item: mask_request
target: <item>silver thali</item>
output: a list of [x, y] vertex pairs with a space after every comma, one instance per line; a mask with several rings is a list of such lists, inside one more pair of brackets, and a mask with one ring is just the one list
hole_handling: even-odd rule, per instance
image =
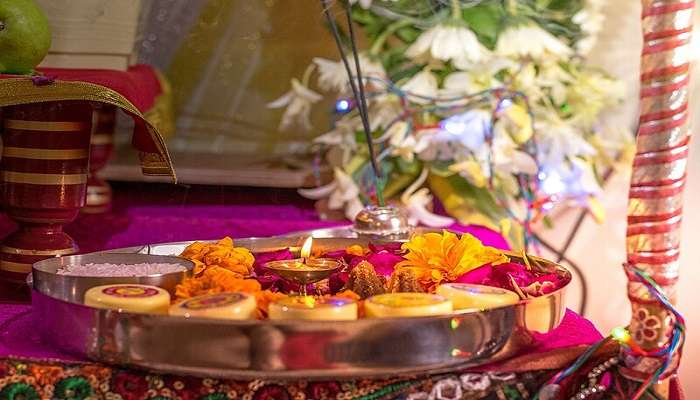
[[[542, 297], [526, 300], [512, 306], [433, 317], [370, 319], [351, 321], [231, 321], [121, 312], [87, 307], [76, 301], [84, 289], [57, 283], [52, 275], [39, 273], [33, 271], [32, 307], [45, 339], [53, 345], [74, 355], [99, 361], [163, 372], [225, 378], [310, 379], [346, 378], [436, 372], [488, 363], [512, 356], [532, 344], [535, 335], [549, 332], [558, 326], [565, 312], [563, 297], [566, 287]], [[310, 235], [314, 236], [314, 249], [324, 252], [363, 242], [349, 233], [344, 237], [341, 228], [266, 238], [236, 239], [236, 245], [246, 247], [255, 252], [298, 246]], [[191, 241], [112, 250], [110, 253], [148, 253], [158, 255], [179, 254]], [[540, 269], [559, 274], [570, 281], [571, 275], [564, 267], [532, 256]], [[515, 262], [522, 261], [520, 254], [508, 254]]]

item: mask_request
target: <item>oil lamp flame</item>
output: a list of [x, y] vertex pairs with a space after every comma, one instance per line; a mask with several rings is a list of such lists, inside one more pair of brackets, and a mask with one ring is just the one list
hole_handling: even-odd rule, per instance
[[300, 254], [301, 258], [306, 259], [310, 257], [313, 242], [313, 238], [312, 237], [308, 237], [305, 241], [301, 249], [301, 250]]

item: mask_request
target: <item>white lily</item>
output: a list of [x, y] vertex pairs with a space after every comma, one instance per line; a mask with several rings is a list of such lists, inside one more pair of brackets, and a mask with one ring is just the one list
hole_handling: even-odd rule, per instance
[[319, 144], [323, 144], [329, 146], [344, 146], [355, 147], [355, 132], [360, 124], [359, 117], [348, 117], [346, 116], [336, 121], [334, 125], [333, 129], [315, 138], [312, 142]]
[[[347, 71], [342, 61], [335, 61], [323, 58], [317, 57], [312, 60], [318, 69], [319, 74], [318, 83], [323, 90], [342, 92], [347, 91], [349, 87]], [[387, 75], [383, 67], [380, 63], [372, 61], [366, 55], [359, 55], [359, 61], [364, 83], [372, 85], [373, 81], [367, 78], [386, 79]], [[355, 64], [350, 57], [350, 65], [353, 75], [357, 75]]]
[[467, 149], [471, 151], [476, 151], [482, 147], [490, 130], [492, 117], [488, 111], [477, 109], [473, 109], [461, 114], [454, 115], [442, 121], [441, 125], [441, 129], [452, 136], [454, 142], [458, 142]]
[[420, 188], [425, 182], [427, 178], [429, 170], [428, 168], [424, 168], [419, 178], [406, 189], [401, 197], [401, 201], [408, 213], [409, 223], [413, 225], [421, 224], [430, 227], [437, 228], [450, 226], [456, 221], [451, 218], [433, 213], [428, 210], [428, 206], [432, 203], [433, 197], [430, 193], [428, 188]]
[[530, 23], [513, 27], [509, 27], [499, 35], [495, 50], [496, 54], [506, 57], [518, 58], [529, 57], [535, 59], [540, 59], [546, 57], [569, 57], [573, 52], [571, 48], [557, 38], [534, 23]]
[[503, 84], [494, 77], [498, 72], [504, 69], [509, 69], [515, 66], [513, 61], [508, 59], [498, 57], [494, 57], [486, 62], [471, 64], [467, 70], [454, 72], [445, 77], [443, 84], [443, 89], [441, 92], [441, 97], [445, 97], [459, 95], [467, 95], [494, 88]]
[[572, 161], [556, 165], [544, 165], [538, 176], [540, 183], [539, 187], [546, 195], [560, 195], [576, 197], [593, 196], [598, 194], [602, 191], [595, 174], [592, 164], [576, 157], [570, 160]]
[[328, 198], [328, 207], [332, 210], [338, 210], [343, 209], [346, 217], [350, 220], [354, 220], [355, 216], [362, 210], [363, 205], [359, 198], [359, 189], [352, 178], [339, 168], [334, 168], [334, 181], [326, 185], [317, 188], [309, 189], [298, 189], [298, 193], [304, 197], [315, 200], [319, 200], [324, 198]]
[[414, 60], [421, 61], [433, 59], [443, 61], [452, 61], [457, 68], [462, 68], [471, 63], [480, 62], [487, 59], [490, 53], [479, 41], [474, 32], [465, 26], [461, 26], [453, 24], [441, 24], [435, 26], [424, 32], [417, 39], [406, 51], [406, 56]]
[[384, 93], [371, 100], [369, 110], [371, 128], [374, 130], [386, 127], [397, 119], [404, 111], [404, 109], [401, 104], [401, 99], [396, 94], [390, 93]]
[[625, 86], [624, 82], [609, 78], [597, 72], [580, 71], [575, 74], [572, 84], [568, 86], [566, 94], [566, 100], [571, 108], [573, 116], [572, 124], [578, 124], [588, 130], [598, 119], [599, 115], [606, 107], [619, 104], [625, 98]]
[[385, 135], [389, 137], [389, 143], [391, 147], [391, 155], [398, 156], [409, 162], [413, 161], [416, 150], [416, 142], [415, 137], [411, 135], [410, 126], [406, 121], [398, 121], [389, 128], [385, 134]]
[[285, 131], [295, 126], [298, 126], [307, 131], [311, 130], [310, 114], [312, 105], [318, 102], [322, 99], [321, 95], [311, 90], [296, 79], [291, 80], [292, 89], [281, 97], [267, 104], [267, 108], [273, 109], [286, 107], [280, 123], [280, 130]]
[[545, 165], [561, 165], [568, 159], [572, 159], [581, 156], [592, 156], [596, 154], [595, 148], [583, 138], [583, 134], [579, 129], [570, 123], [561, 119], [555, 111], [540, 112], [535, 118], [535, 131], [538, 132], [538, 160]]
[[413, 102], [419, 104], [425, 104], [429, 103], [431, 98], [435, 98], [438, 93], [438, 82], [436, 76], [426, 68], [412, 77], [405, 83], [401, 87], [402, 90], [406, 92], [409, 99]]
[[[521, 173], [533, 175], [537, 174], [538, 170], [537, 164], [533, 157], [521, 150], [508, 132], [503, 129], [497, 129], [493, 131], [493, 138], [489, 144], [486, 140], [487, 126], [480, 131], [475, 129], [475, 135], [467, 140], [461, 140], [460, 142], [466, 151], [458, 152], [455, 156], [456, 163], [450, 166], [451, 170], [457, 172], [477, 186], [483, 187], [491, 176], [503, 177], [514, 174]], [[482, 118], [487, 117], [483, 114]]]

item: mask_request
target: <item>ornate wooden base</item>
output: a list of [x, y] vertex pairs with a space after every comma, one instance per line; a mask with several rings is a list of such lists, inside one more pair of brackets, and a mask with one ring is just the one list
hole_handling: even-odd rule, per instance
[[83, 101], [65, 101], [40, 103], [5, 107], [3, 114], [3, 152], [1, 165], [2, 175], [2, 201], [6, 213], [20, 225], [19, 229], [7, 237], [0, 246], [0, 278], [7, 281], [24, 282], [33, 262], [50, 257], [75, 253], [78, 249], [72, 238], [62, 231], [62, 226], [72, 221], [85, 203], [89, 148], [92, 122], [92, 105]]
[[95, 214], [107, 212], [111, 209], [112, 195], [112, 190], [108, 183], [98, 176], [98, 171], [105, 167], [111, 156], [113, 151], [113, 138], [116, 122], [116, 107], [109, 105], [101, 105], [94, 111], [93, 118], [93, 132], [90, 144], [90, 156], [89, 175], [87, 185], [87, 192], [86, 205], [81, 210], [82, 213], [91, 214]]

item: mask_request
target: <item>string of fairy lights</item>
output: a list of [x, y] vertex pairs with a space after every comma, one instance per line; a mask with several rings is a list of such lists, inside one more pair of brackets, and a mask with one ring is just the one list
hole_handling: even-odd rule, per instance
[[541, 391], [536, 399], [546, 400], [544, 393], [550, 393], [547, 387], [557, 386], [582, 368], [591, 357], [604, 345], [612, 340], [618, 341], [625, 356], [636, 357], [651, 357], [661, 360], [659, 367], [642, 382], [638, 386], [632, 393], [627, 393], [618, 385], [613, 382], [607, 382], [602, 390], [610, 390], [614, 387], [621, 399], [639, 400], [646, 396], [653, 398], [660, 398], [653, 390], [653, 385], [661, 379], [665, 374], [674, 372], [669, 369], [674, 365], [675, 358], [680, 355], [686, 336], [686, 326], [684, 318], [664, 293], [663, 289], [658, 285], [648, 273], [630, 264], [625, 264], [624, 267], [627, 273], [634, 277], [638, 282], [642, 283], [649, 294], [672, 314], [674, 320], [668, 342], [659, 348], [648, 350], [641, 347], [630, 334], [626, 327], [615, 327], [608, 336], [602, 339], [591, 346], [574, 361], [570, 366], [556, 374]]
[[[361, 80], [372, 83], [374, 87], [381, 86], [382, 90], [369, 90], [366, 97], [372, 99], [382, 95], [391, 94], [397, 96], [402, 109], [396, 117], [385, 126], [384, 131], [389, 133], [392, 127], [399, 122], [407, 122], [405, 135], [427, 129], [440, 129], [451, 134], [455, 137], [468, 133], [469, 125], [461, 120], [463, 113], [480, 106], [491, 105], [491, 123], [486, 126], [486, 143], [492, 147], [495, 123], [504, 109], [511, 106], [515, 100], [521, 102], [529, 116], [533, 135], [522, 149], [537, 161], [536, 143], [537, 139], [533, 115], [526, 95], [503, 86], [465, 95], [436, 97], [419, 94], [404, 90], [389, 80], [368, 76]], [[489, 153], [487, 164], [488, 172], [487, 189], [494, 194], [493, 198], [510, 219], [523, 226], [523, 241], [526, 246], [538, 246], [532, 230], [532, 223], [552, 209], [554, 203], [570, 199], [560, 195], [543, 195], [540, 186], [546, 177], [541, 174], [534, 176], [519, 173], [518, 179], [520, 194], [526, 205], [524, 217], [516, 215], [504, 199], [498, 196], [494, 183], [494, 165]], [[367, 198], [372, 198], [372, 193], [376, 191], [375, 176], [369, 173], [373, 171], [366, 167], [359, 174], [359, 183]], [[355, 111], [361, 114], [361, 109], [352, 98], [341, 98], [336, 101], [335, 111], [340, 114], [347, 114]], [[413, 118], [423, 113], [434, 113], [445, 116], [439, 123], [426, 125], [415, 124]], [[372, 144], [382, 146], [390, 137], [386, 133], [378, 138], [372, 138]], [[379, 154], [376, 162], [379, 163], [390, 154], [386, 147]], [[410, 99], [422, 99], [425, 104], [419, 104]], [[379, 179], [386, 181], [386, 177], [380, 176]], [[352, 80], [359, 79], [354, 75]], [[372, 166], [371, 162], [364, 167]]]

